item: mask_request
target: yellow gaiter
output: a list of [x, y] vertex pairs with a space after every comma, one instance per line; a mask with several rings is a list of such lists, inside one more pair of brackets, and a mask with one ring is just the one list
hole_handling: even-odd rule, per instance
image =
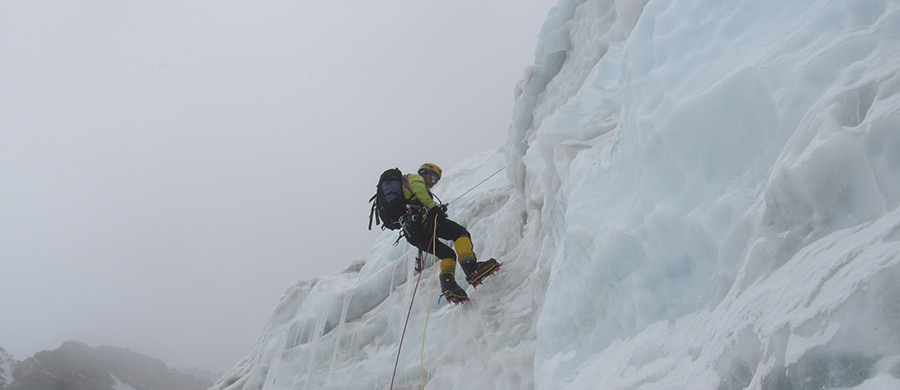
[[475, 254], [473, 250], [473, 245], [471, 240], [469, 236], [464, 236], [455, 240], [454, 244], [455, 250], [460, 261], [470, 257], [475, 258]]
[[446, 259], [442, 259], [440, 266], [441, 272], [441, 274], [449, 273], [451, 274], [455, 274], [456, 262], [457, 261], [451, 258], [444, 258]]

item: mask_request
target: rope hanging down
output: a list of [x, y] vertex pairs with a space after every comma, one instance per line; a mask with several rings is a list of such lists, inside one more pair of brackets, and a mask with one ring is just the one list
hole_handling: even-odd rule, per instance
[[[420, 283], [422, 271], [421, 270], [415, 284], [411, 300], [403, 330], [401, 334], [399, 345], [392, 376], [391, 380], [390, 389], [393, 389], [393, 387], [399, 362], [400, 355], [406, 331], [411, 314], [415, 297], [419, 283]], [[425, 255], [427, 257], [427, 250]], [[423, 262], [422, 262], [424, 267], [424, 260]]]
[[[403, 342], [413, 306], [414, 300], [418, 286], [421, 280], [421, 276], [424, 269], [420, 270], [419, 271], [419, 275], [416, 281], [415, 285], [403, 330], [401, 334], [401, 338], [399, 343], [397, 355], [391, 381], [390, 389], [393, 389], [397, 369], [399, 364], [399, 360]], [[434, 285], [434, 276], [436, 267], [432, 266], [432, 286], [431, 297], [429, 304], [428, 314], [426, 318], [425, 328], [423, 331], [423, 341], [421, 355], [421, 384], [423, 390], [425, 385], [424, 372], [424, 354], [425, 332], [427, 325], [433, 299]], [[429, 244], [429, 250], [435, 246], [436, 244], [436, 234], [437, 224], [435, 221], [432, 240]], [[428, 250], [426, 250], [424, 256], [427, 256]], [[424, 261], [422, 261], [423, 267], [424, 268]], [[433, 254], [432, 257], [436, 258]]]
[[[425, 386], [424, 354], [427, 328], [430, 316], [431, 309], [434, 296], [435, 282], [435, 271], [438, 265], [432, 265], [432, 283], [430, 296], [426, 319], [423, 330], [423, 334], [422, 345], [420, 354], [421, 370], [421, 388], [424, 390]], [[437, 223], [435, 220], [432, 241], [432, 248], [436, 247], [436, 233]], [[433, 256], [436, 264], [437, 261], [437, 257]]]

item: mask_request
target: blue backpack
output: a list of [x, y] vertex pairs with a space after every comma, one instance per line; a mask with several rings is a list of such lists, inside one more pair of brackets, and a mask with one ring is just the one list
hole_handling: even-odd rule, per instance
[[386, 229], [395, 230], [402, 228], [400, 221], [401, 217], [406, 213], [406, 204], [403, 192], [403, 173], [397, 168], [385, 170], [381, 175], [377, 187], [376, 193], [369, 201], [373, 203], [370, 214], [369, 223], [369, 230], [372, 230], [372, 226], [373, 216], [377, 226], [382, 223], [382, 230]]

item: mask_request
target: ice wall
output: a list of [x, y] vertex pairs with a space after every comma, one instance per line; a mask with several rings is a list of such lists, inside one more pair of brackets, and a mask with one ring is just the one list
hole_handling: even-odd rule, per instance
[[533, 65], [518, 86], [508, 141], [503, 150], [483, 153], [450, 170], [434, 191], [449, 202], [504, 166], [506, 173], [488, 181], [450, 205], [450, 216], [470, 229], [479, 255], [499, 258], [504, 269], [478, 289], [467, 289], [472, 300], [459, 308], [438, 300], [432, 267], [419, 276], [412, 271], [414, 252], [404, 243], [392, 247], [396, 234], [384, 233], [368, 257], [339, 274], [299, 283], [288, 289], [269, 320], [258, 347], [216, 385], [216, 389], [370, 389], [375, 388], [482, 389], [739, 389], [900, 388], [900, 77], [900, 0], [721, 0], [691, 1], [562, 0], [547, 16]]
[[[896, 381], [898, 342], [897, 307], [867, 291], [894, 297], [900, 287], [887, 276], [896, 273], [900, 246], [896, 241], [900, 142], [897, 86], [900, 22], [897, 1], [649, 1], [630, 35], [622, 20], [604, 23], [622, 2], [579, 2], [566, 26], [570, 40], [564, 62], [534, 104], [532, 121], [514, 123], [508, 147], [511, 179], [523, 188], [529, 220], [541, 219], [547, 226], [541, 261], [551, 268], [545, 300], [537, 325], [536, 375], [539, 388], [557, 388], [576, 376], [569, 388], [578, 389], [608, 378], [603, 388], [628, 388], [639, 385], [678, 389], [693, 383], [701, 388], [812, 388], [854, 385], [879, 374], [883, 363]], [[850, 374], [832, 368], [849, 365]], [[867, 329], [863, 337], [852, 329]]]

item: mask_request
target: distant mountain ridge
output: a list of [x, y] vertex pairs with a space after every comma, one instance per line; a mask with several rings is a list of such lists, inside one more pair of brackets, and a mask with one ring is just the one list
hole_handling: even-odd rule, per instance
[[[158, 359], [120, 348], [105, 346], [94, 348], [77, 341], [67, 341], [56, 350], [38, 352], [32, 357], [18, 363], [0, 348], [0, 390], [38, 390], [55, 389], [78, 390], [201, 390], [209, 388], [212, 384], [211, 380], [168, 367], [165, 363]], [[2, 367], [9, 367], [9, 371], [4, 371]]]

